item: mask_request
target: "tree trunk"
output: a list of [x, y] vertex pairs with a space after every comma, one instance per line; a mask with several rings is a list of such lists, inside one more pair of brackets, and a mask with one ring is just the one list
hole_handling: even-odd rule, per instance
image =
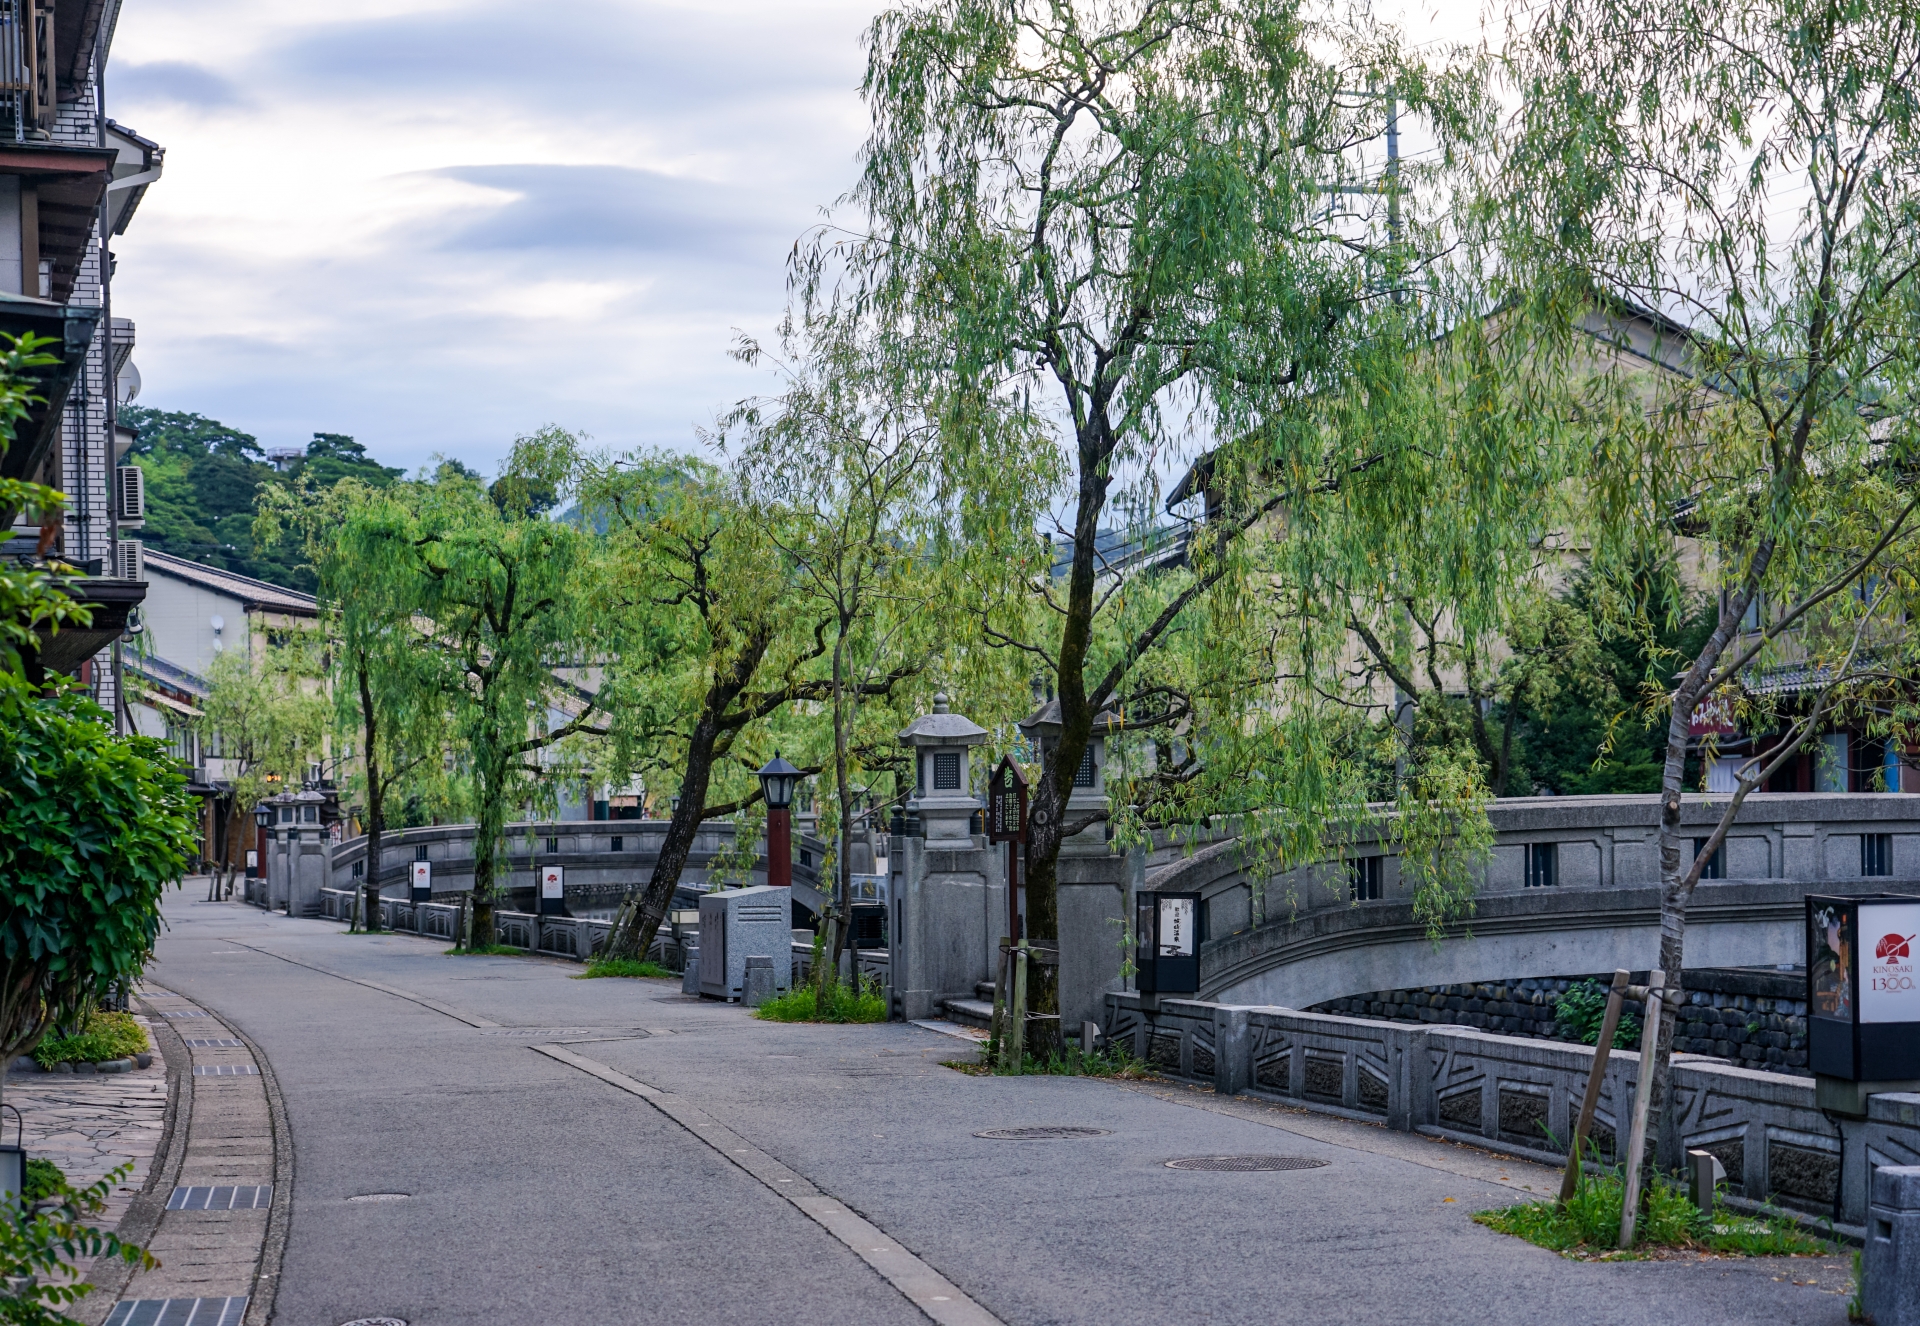
[[482, 772], [480, 805], [474, 846], [475, 866], [471, 895], [470, 942], [474, 950], [490, 948], [496, 943], [494, 916], [498, 859], [505, 823], [504, 791], [511, 755], [493, 754], [485, 762]]
[[364, 761], [366, 767], [368, 814], [363, 913], [366, 931], [373, 932], [379, 929], [381, 845], [384, 828], [384, 788], [381, 781], [377, 751], [378, 729], [377, 714], [372, 701], [363, 658], [359, 670], [359, 690], [363, 719]]

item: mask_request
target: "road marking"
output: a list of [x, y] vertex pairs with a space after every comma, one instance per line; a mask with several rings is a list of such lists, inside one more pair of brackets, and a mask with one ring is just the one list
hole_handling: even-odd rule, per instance
[[285, 954], [237, 940], [229, 940], [264, 955], [408, 1001], [476, 1028], [497, 1028], [503, 1024], [472, 1015], [422, 995], [360, 978], [354, 977], [290, 957]]
[[1001, 1321], [922, 1259], [887, 1241], [884, 1232], [778, 1160], [750, 1144], [687, 1101], [557, 1045], [535, 1045], [528, 1048], [643, 1099], [826, 1229], [932, 1320], [942, 1326], [1005, 1326]]

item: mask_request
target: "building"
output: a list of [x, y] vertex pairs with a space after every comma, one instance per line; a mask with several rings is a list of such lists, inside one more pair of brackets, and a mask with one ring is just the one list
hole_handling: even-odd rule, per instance
[[[0, 202], [0, 333], [41, 336], [54, 363], [37, 371], [39, 403], [20, 424], [0, 466], [5, 477], [39, 482], [68, 494], [68, 511], [47, 555], [83, 573], [71, 592], [94, 609], [90, 628], [61, 630], [40, 652], [35, 667], [76, 675], [124, 723], [118, 644], [144, 595], [136, 546], [123, 548], [120, 532], [137, 528], [143, 509], [143, 486], [118, 465], [132, 439], [116, 427], [116, 408], [137, 390], [138, 374], [131, 364], [134, 323], [112, 315], [112, 237], [124, 233], [146, 191], [162, 174], [163, 149], [106, 117], [101, 78], [119, 11], [119, 0], [0, 0]], [[19, 524], [20, 512], [0, 512], [5, 538], [0, 554], [38, 561], [41, 530]]]
[[252, 824], [236, 824], [232, 781], [242, 772], [224, 752], [218, 737], [203, 733], [198, 723], [210, 689], [207, 678], [216, 657], [233, 648], [259, 656], [268, 645], [318, 627], [319, 611], [315, 597], [156, 551], [144, 554], [145, 596], [139, 630], [123, 652], [126, 721], [132, 730], [167, 741], [202, 800], [202, 856], [209, 862], [244, 865], [244, 842], [252, 840]]

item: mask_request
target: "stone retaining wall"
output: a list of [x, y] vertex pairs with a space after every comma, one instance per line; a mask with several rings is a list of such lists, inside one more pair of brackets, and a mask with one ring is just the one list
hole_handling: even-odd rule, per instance
[[[1677, 1024], [1675, 1048], [1678, 1053], [1701, 1055], [1746, 1067], [1808, 1077], [1808, 1034], [1803, 974], [1710, 969], [1686, 973], [1687, 1002]], [[1505, 1035], [1572, 1042], [1557, 1018], [1557, 999], [1569, 989], [1590, 979], [1606, 987], [1613, 977], [1608, 973], [1584, 977], [1527, 979], [1377, 991], [1311, 1005], [1309, 1012], [1364, 1018], [1472, 1027]], [[1628, 999], [1624, 1011], [1636, 1019], [1645, 1015], [1642, 1003]], [[1639, 972], [1632, 979], [1644, 983], [1647, 973]]]

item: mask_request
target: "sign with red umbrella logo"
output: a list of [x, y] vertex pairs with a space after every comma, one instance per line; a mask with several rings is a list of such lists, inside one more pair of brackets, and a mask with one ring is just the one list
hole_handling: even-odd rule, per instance
[[1910, 945], [1915, 936], [1902, 937], [1897, 934], [1888, 934], [1881, 938], [1876, 946], [1875, 957], [1882, 961], [1899, 961], [1910, 957]]

